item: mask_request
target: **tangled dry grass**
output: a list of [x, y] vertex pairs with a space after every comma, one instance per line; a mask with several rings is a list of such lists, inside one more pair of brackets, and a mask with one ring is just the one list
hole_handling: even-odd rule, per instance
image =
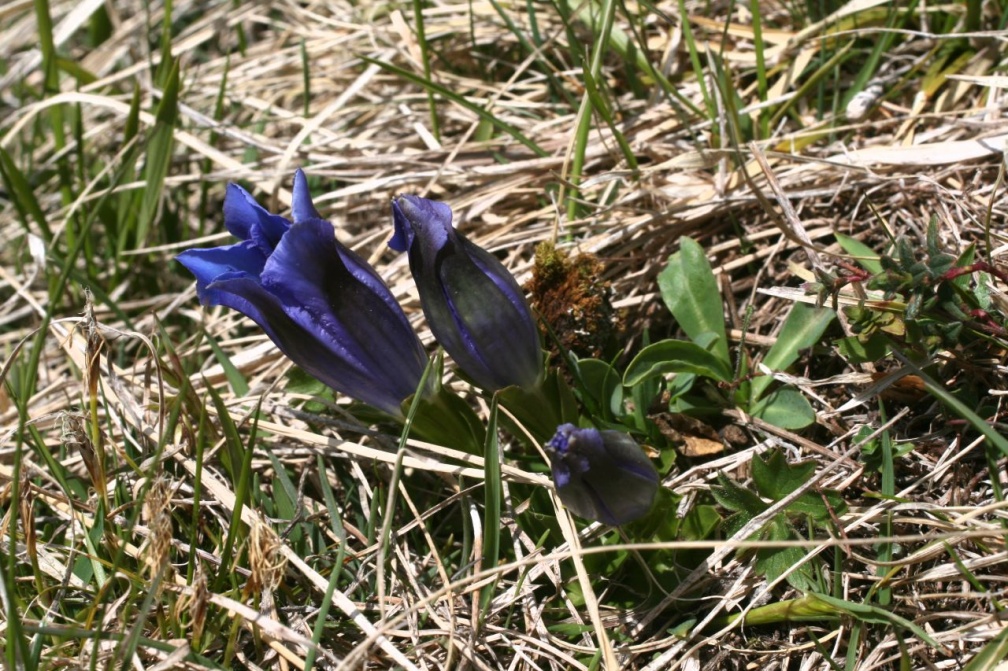
[[[562, 539], [533, 538], [514, 520], [529, 504], [518, 496], [505, 502], [512, 561], [479, 571], [481, 457], [414, 441], [397, 467], [396, 440], [287, 378], [290, 365], [248, 321], [230, 310], [200, 308], [190, 279], [171, 260], [180, 249], [226, 240], [218, 212], [225, 182], [241, 181], [275, 212], [289, 205], [291, 172], [301, 166], [312, 176], [317, 205], [343, 241], [375, 264], [429, 341], [404, 259], [387, 251], [389, 196], [410, 191], [450, 202], [461, 228], [527, 282], [538, 242], [598, 255], [622, 318], [626, 350], [676, 332], [657, 295], [656, 276], [684, 234], [700, 239], [720, 276], [733, 340], [765, 348], [793, 301], [816, 301], [801, 285], [846, 258], [834, 235], [844, 233], [881, 252], [891, 236], [923, 243], [932, 216], [949, 251], [975, 244], [994, 266], [1005, 257], [1003, 162], [1005, 31], [941, 34], [938, 11], [921, 6], [910, 30], [886, 32], [887, 2], [852, 2], [798, 26], [785, 3], [760, 3], [768, 90], [759, 100], [753, 17], [738, 3], [630, 4], [617, 13], [616, 29], [672, 81], [678, 97], [631, 73], [614, 36], [603, 71], [614, 124], [595, 114], [578, 172], [575, 141], [585, 87], [580, 55], [597, 47], [598, 23], [572, 3], [435, 2], [422, 9], [436, 86], [435, 123], [423, 79], [425, 58], [411, 6], [331, 0], [230, 3], [174, 2], [167, 35], [163, 3], [82, 1], [49, 4], [56, 46], [65, 58], [58, 90], [47, 90], [36, 9], [22, 1], [0, 6], [0, 146], [36, 197], [40, 216], [24, 210], [9, 185], [0, 201], [3, 377], [0, 399], [5, 548], [3, 601], [8, 661], [56, 666], [212, 667], [455, 668], [815, 669], [962, 668], [979, 652], [1004, 648], [1004, 457], [918, 388], [899, 396], [895, 364], [851, 364], [825, 346], [791, 372], [820, 418], [800, 436], [738, 417], [745, 443], [711, 459], [682, 459], [663, 483], [688, 505], [703, 498], [718, 472], [745, 482], [752, 457], [776, 445], [819, 466], [804, 491], [836, 488], [849, 503], [832, 536], [794, 543], [830, 568], [834, 595], [873, 610], [834, 613], [835, 620], [755, 622], [729, 618], [797, 595], [783, 577], [768, 583], [755, 569], [747, 537], [662, 545], [629, 538], [625, 549], [646, 575], [651, 549], [698, 550], [707, 554], [673, 589], [632, 607], [608, 602], [605, 576], [589, 575], [584, 560], [620, 541], [597, 524], [578, 528], [557, 508]], [[136, 247], [113, 255], [100, 211], [151, 189], [140, 172], [112, 190], [107, 183], [132, 152], [148, 155], [162, 95], [157, 72], [168, 41], [181, 81], [171, 155], [155, 226]], [[874, 40], [900, 35], [873, 70], [884, 94], [863, 112], [840, 105], [857, 67], [824, 70], [831, 109], [816, 109], [809, 73], [847, 47], [867, 55]], [[881, 496], [880, 474], [864, 470], [865, 427], [913, 449], [897, 462], [893, 496]], [[970, 365], [945, 369], [950, 390], [959, 376], [980, 376], [990, 398], [1005, 393], [1003, 352], [994, 347]], [[505, 490], [551, 486], [544, 472], [505, 462]], [[969, 57], [937, 74], [928, 67], [951, 40], [969, 41]], [[739, 123], [758, 124], [762, 110], [776, 110], [765, 139], [733, 146]], [[881, 611], [914, 623], [933, 640], [916, 637]], [[106, 22], [109, 37], [93, 45], [88, 35]], [[619, 143], [624, 138], [640, 166], [632, 170]], [[56, 281], [66, 258], [73, 259], [65, 288]], [[394, 467], [410, 484], [387, 490]], [[875, 551], [883, 541], [894, 549], [888, 562]], [[79, 259], [67, 251], [92, 234]], [[699, 116], [707, 95], [717, 114]], [[539, 35], [531, 51], [517, 35]]]

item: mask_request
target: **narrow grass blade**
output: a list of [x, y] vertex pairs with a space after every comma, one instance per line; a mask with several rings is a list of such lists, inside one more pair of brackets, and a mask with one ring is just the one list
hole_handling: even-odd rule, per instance
[[895, 345], [891, 345], [893, 354], [897, 358], [922, 380], [928, 392], [956, 414], [966, 420], [994, 446], [1004, 455], [1008, 457], [1008, 440], [999, 432], [964, 403], [958, 399], [916, 365], [908, 360], [905, 356], [895, 349]]
[[[753, 49], [756, 60], [757, 90], [760, 102], [767, 102], [768, 87], [765, 58], [765, 45], [763, 40], [760, 4], [759, 0], [750, 0], [750, 12], [752, 19], [753, 41]], [[768, 138], [771, 125], [765, 111], [761, 110], [759, 114], [760, 122], [760, 138]]]
[[489, 111], [440, 85], [387, 62], [364, 56], [362, 61], [376, 65], [389, 72], [405, 79], [435, 93], [456, 104], [475, 113], [482, 119], [493, 125], [501, 131], [507, 134], [540, 157], [548, 156], [547, 152], [513, 126], [499, 119]]
[[988, 671], [992, 669], [999, 668], [1000, 663], [1008, 654], [1008, 627], [1003, 627], [1000, 632], [977, 652], [962, 669], [962, 671]]
[[[220, 556], [223, 558], [216, 577], [212, 582], [214, 591], [221, 590], [227, 579], [232, 573], [232, 550], [235, 546], [239, 536], [243, 536], [241, 516], [243, 508], [249, 499], [252, 456], [254, 451], [256, 420], [250, 434], [248, 444], [243, 446], [236, 427], [221, 397], [212, 387], [207, 386], [216, 407], [218, 416], [222, 426], [227, 444], [231, 447], [232, 482], [237, 482], [235, 489], [235, 503], [223, 549]], [[258, 408], [254, 417], [258, 417]]]
[[[500, 521], [502, 498], [501, 473], [501, 458], [497, 427], [498, 403], [495, 395], [491, 403], [487, 426], [484, 456], [484, 528], [482, 570], [490, 570], [496, 567], [499, 559], [501, 530]], [[496, 591], [496, 580], [483, 588], [480, 598], [481, 613], [485, 613], [490, 604]]]
[[[421, 55], [424, 77], [427, 81], [432, 81], [431, 75], [430, 52], [429, 45], [426, 37], [423, 13], [423, 0], [412, 0], [414, 14], [416, 37]], [[436, 140], [440, 141], [440, 129], [435, 98], [432, 90], [429, 87], [426, 91], [431, 119], [431, 132]]]
[[247, 381], [225, 352], [220, 347], [214, 338], [207, 337], [206, 341], [210, 346], [214, 353], [217, 360], [221, 365], [230, 386], [234, 394], [239, 397], [247, 395], [250, 389]]
[[584, 74], [585, 87], [593, 108], [602, 118], [609, 128], [620, 147], [629, 168], [636, 175], [638, 171], [638, 165], [635, 154], [624, 135], [617, 126], [602, 92], [597, 88], [595, 80], [587, 70]]
[[156, 119], [147, 148], [144, 179], [145, 183], [134, 239], [138, 248], [143, 246], [147, 238], [154, 219], [161, 204], [165, 180], [170, 166], [174, 141], [175, 126], [177, 117], [180, 80], [178, 63], [176, 62], [171, 70], [156, 112]]
[[28, 218], [30, 217], [36, 224], [40, 233], [47, 246], [52, 242], [52, 233], [49, 227], [47, 218], [39, 204], [29, 183], [6, 151], [0, 146], [0, 177], [3, 181], [6, 189], [12, 196], [11, 200], [18, 212], [25, 230], [31, 232]]

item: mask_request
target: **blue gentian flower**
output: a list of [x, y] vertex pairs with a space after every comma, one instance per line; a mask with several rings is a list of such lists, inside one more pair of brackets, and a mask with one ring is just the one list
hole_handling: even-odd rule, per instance
[[629, 523], [645, 515], [651, 507], [659, 485], [659, 477], [655, 467], [632, 438], [618, 431], [589, 428], [578, 428], [572, 424], [562, 424], [546, 446], [550, 455], [552, 475], [557, 492], [564, 505], [579, 516], [613, 525]]
[[242, 242], [222, 247], [187, 250], [176, 257], [196, 277], [198, 297], [205, 306], [224, 305], [243, 313], [257, 323], [284, 354], [311, 375], [336, 390], [401, 418], [401, 403], [416, 391], [427, 361], [423, 347], [387, 286], [365, 261], [336, 240], [332, 225], [321, 218], [312, 203], [304, 174], [299, 170], [295, 175], [292, 203], [292, 221], [265, 211], [243, 188], [229, 183], [224, 202], [224, 225]]
[[539, 382], [543, 373], [543, 360], [536, 322], [521, 289], [514, 278], [497, 258], [473, 243], [452, 227], [452, 211], [447, 204], [411, 195], [402, 195], [391, 201], [395, 230], [389, 245], [394, 250], [408, 252], [411, 271], [418, 289], [423, 311], [436, 340], [455, 361], [465, 375], [481, 388], [491, 392], [511, 386], [531, 388]]

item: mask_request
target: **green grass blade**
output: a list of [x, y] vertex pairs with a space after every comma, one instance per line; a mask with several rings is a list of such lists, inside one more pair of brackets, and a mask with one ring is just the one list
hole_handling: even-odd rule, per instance
[[454, 103], [477, 114], [480, 118], [507, 134], [540, 157], [545, 157], [549, 154], [513, 126], [499, 119], [489, 111], [440, 85], [390, 63], [364, 56], [362, 60], [380, 67], [388, 72], [433, 92]]
[[981, 648], [969, 661], [966, 665], [962, 667], [962, 671], [988, 671], [999, 667], [1000, 662], [1008, 655], [1008, 627], [1004, 627], [998, 634]]
[[[414, 15], [416, 38], [421, 54], [421, 58], [425, 81], [432, 81], [431, 73], [430, 50], [425, 31], [425, 23], [423, 15], [423, 0], [412, 0]], [[435, 139], [440, 143], [440, 127], [434, 94], [431, 88], [426, 89], [431, 121], [431, 132]]]
[[689, 13], [685, 6], [685, 0], [678, 0], [679, 16], [684, 17], [681, 23], [683, 38], [688, 50], [691, 65], [697, 76], [697, 83], [700, 89], [706, 112], [706, 118], [714, 124], [718, 115], [718, 110], [706, 81], [705, 72], [700, 60], [700, 51], [696, 43], [688, 17]]
[[622, 132], [617, 126], [602, 92], [597, 88], [595, 80], [589, 72], [584, 72], [584, 81], [587, 93], [594, 109], [603, 119], [609, 128], [617, 142], [630, 169], [636, 175], [639, 169], [635, 154]]
[[47, 246], [52, 242], [52, 233], [46, 216], [38, 202], [29, 183], [7, 152], [0, 146], [0, 177], [3, 181], [6, 189], [12, 196], [12, 202], [18, 211], [23, 225], [26, 231], [31, 232], [28, 218], [30, 217], [36, 224], [40, 233]]
[[[594, 106], [587, 86], [579, 109], [570, 165], [566, 180], [573, 188], [567, 196], [567, 219], [573, 220], [578, 218], [579, 200], [579, 185], [583, 169], [592, 119], [591, 110]], [[589, 65], [584, 72], [586, 81], [589, 78], [597, 79], [601, 73], [601, 66], [611, 37], [615, 14], [615, 0], [602, 0], [602, 5], [599, 11], [601, 23], [598, 27], [594, 42]], [[591, 12], [596, 5], [589, 0], [587, 11]]]
[[[765, 58], [765, 45], [762, 34], [761, 7], [759, 0], [750, 0], [750, 11], [752, 18], [753, 42], [753, 49], [756, 60], [757, 90], [760, 102], [766, 103], [768, 97], [768, 87]], [[769, 136], [769, 130], [772, 126], [764, 110], [759, 112], [760, 122], [760, 138], [765, 138]]]
[[[156, 120], [148, 143], [144, 176], [145, 185], [134, 237], [138, 248], [142, 247], [146, 241], [161, 203], [164, 189], [164, 184], [171, 162], [177, 113], [180, 82], [179, 67], [177, 61], [171, 70], [156, 112]], [[125, 249], [119, 249], [120, 254]]]
[[238, 397], [243, 397], [248, 394], [250, 388], [248, 382], [217, 342], [211, 337], [207, 337], [206, 341], [210, 346], [217, 360], [221, 365], [233, 393]]
[[[57, 94], [60, 90], [58, 63], [59, 59], [53, 36], [53, 25], [48, 0], [35, 0], [34, 4], [39, 45], [42, 56], [43, 90], [45, 94]], [[66, 147], [66, 132], [64, 124], [63, 109], [61, 105], [53, 105], [47, 111], [50, 121], [53, 143], [57, 153], [61, 154]], [[64, 206], [70, 204], [74, 198], [73, 189], [72, 174], [65, 156], [58, 160], [57, 167], [60, 178], [60, 188]], [[75, 242], [72, 225], [66, 232], [68, 245], [73, 246]]]
[[230, 464], [232, 482], [236, 482], [235, 489], [235, 501], [225, 542], [220, 556], [223, 558], [216, 577], [211, 583], [215, 591], [219, 591], [227, 581], [228, 577], [232, 575], [232, 550], [237, 543], [239, 536], [243, 536], [241, 516], [244, 505], [249, 500], [252, 456], [254, 451], [254, 434], [250, 437], [247, 445], [243, 445], [240, 435], [227, 407], [218, 393], [212, 386], [208, 385], [207, 390], [213, 400], [225, 439], [227, 447], [226, 451], [230, 456], [227, 460]]
[[995, 447], [1001, 451], [1003, 455], [1008, 456], [1008, 440], [993, 427], [965, 404], [953, 395], [916, 365], [895, 349], [893, 344], [893, 354], [897, 358], [924, 382], [925, 387], [928, 392], [956, 414], [967, 421]]
[[[492, 399], [487, 426], [484, 459], [484, 516], [482, 569], [489, 570], [496, 567], [499, 559], [501, 530], [500, 521], [502, 501], [501, 468], [501, 455], [497, 427], [498, 408], [496, 394]], [[496, 580], [483, 588], [480, 598], [481, 611], [485, 614], [490, 605], [496, 590]]]

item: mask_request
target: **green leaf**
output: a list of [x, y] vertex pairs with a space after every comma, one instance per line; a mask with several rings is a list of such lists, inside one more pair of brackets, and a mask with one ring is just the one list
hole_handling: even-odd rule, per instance
[[721, 519], [715, 507], [708, 505], [696, 505], [691, 507], [682, 520], [680, 538], [684, 540], [704, 540], [712, 537]]
[[791, 569], [805, 558], [805, 551], [796, 547], [763, 549], [757, 551], [754, 565], [756, 572], [770, 582], [779, 579], [787, 570], [792, 572], [787, 577], [787, 582], [797, 589], [806, 590], [815, 587], [810, 566], [806, 564], [792, 571]]
[[170, 166], [174, 141], [175, 125], [178, 112], [178, 102], [180, 83], [178, 63], [176, 61], [170, 73], [160, 102], [156, 111], [156, 120], [148, 142], [144, 178], [145, 182], [139, 217], [136, 223], [135, 239], [137, 247], [142, 247], [147, 238], [151, 226], [160, 206], [165, 180]]
[[[799, 356], [800, 351], [817, 343], [836, 314], [828, 308], [816, 308], [797, 302], [793, 307], [776, 341], [761, 362], [772, 371], [782, 371], [789, 367]], [[756, 402], [772, 381], [771, 376], [762, 376], [752, 379], [752, 403]]]
[[[694, 343], [675, 340], [664, 340], [644, 348], [631, 362], [624, 373], [623, 384], [629, 387], [635, 386], [646, 380], [669, 373], [689, 373], [725, 382], [731, 381], [732, 373], [728, 361], [721, 359], [715, 354]], [[720, 341], [714, 344], [716, 350]]]
[[836, 233], [835, 237], [838, 243], [844, 251], [855, 258], [859, 265], [872, 274], [878, 274], [882, 272], [882, 266], [877, 253], [866, 245], [855, 239], [840, 233]]
[[214, 338], [210, 337], [206, 341], [210, 346], [214, 353], [216, 358], [221, 365], [224, 371], [230, 387], [237, 397], [242, 397], [248, 394], [249, 390], [248, 382], [231, 360], [227, 353], [221, 348]]
[[831, 621], [837, 620], [842, 613], [832, 606], [818, 600], [813, 596], [804, 596], [800, 598], [770, 604], [754, 608], [743, 614], [733, 614], [715, 621], [720, 626], [737, 621], [741, 616], [746, 626], [755, 626], [773, 624], [784, 622]]
[[52, 239], [52, 233], [49, 227], [47, 218], [34, 194], [30, 184], [8, 153], [0, 146], [0, 176], [6, 189], [11, 196], [11, 201], [17, 210], [22, 223], [26, 230], [30, 230], [28, 223], [29, 215], [36, 223], [43, 239], [48, 245]]
[[822, 498], [816, 491], [811, 491], [803, 494], [789, 504], [786, 508], [788, 514], [799, 516], [807, 516], [817, 521], [822, 522], [829, 518], [829, 510]]
[[670, 256], [667, 267], [659, 274], [658, 283], [663, 300], [684, 332], [695, 341], [701, 333], [714, 333], [718, 339], [713, 352], [728, 368], [731, 363], [728, 350], [721, 296], [711, 267], [701, 246], [691, 238], [683, 237], [680, 242], [680, 251]]
[[993, 426], [974, 412], [971, 408], [958, 399], [943, 386], [934, 380], [921, 369], [897, 352], [897, 357], [913, 372], [922, 379], [928, 392], [955, 413], [967, 421], [979, 432], [985, 436], [990, 443], [1008, 457], [1008, 440]]
[[776, 501], [781, 500], [807, 483], [814, 474], [816, 466], [814, 462], [809, 461], [792, 464], [788, 463], [782, 451], [778, 449], [772, 449], [764, 456], [757, 456], [751, 460], [751, 465], [753, 482], [757, 490], [762, 496]]
[[816, 415], [814, 410], [808, 401], [798, 390], [791, 387], [785, 387], [774, 391], [750, 408], [750, 414], [778, 427], [789, 430], [800, 429], [808, 426], [815, 422]]
[[716, 501], [726, 509], [744, 514], [748, 520], [764, 511], [769, 506], [757, 494], [741, 486], [720, 472], [718, 478], [718, 485], [712, 487], [711, 491]]
[[936, 648], [941, 648], [940, 644], [923, 629], [909, 620], [877, 606], [855, 603], [823, 594], [815, 593], [807, 595], [840, 612], [866, 623], [900, 627], [908, 630], [923, 641]]
[[584, 392], [590, 395], [599, 407], [610, 417], [622, 415], [623, 406], [623, 389], [620, 376], [607, 362], [596, 359], [582, 359], [576, 362]]
[[888, 354], [888, 340], [882, 333], [874, 333], [863, 340], [858, 336], [851, 336], [839, 339], [835, 343], [840, 353], [849, 363], [858, 364], [878, 361]]
[[[578, 421], [577, 400], [559, 370], [549, 371], [542, 385], [532, 388], [508, 387], [498, 391], [497, 395], [500, 405], [508, 410], [500, 418], [502, 422], [511, 425], [513, 420], [539, 440], [545, 442], [551, 438], [560, 424], [568, 422], [574, 423]], [[524, 434], [519, 430], [518, 435]]]

